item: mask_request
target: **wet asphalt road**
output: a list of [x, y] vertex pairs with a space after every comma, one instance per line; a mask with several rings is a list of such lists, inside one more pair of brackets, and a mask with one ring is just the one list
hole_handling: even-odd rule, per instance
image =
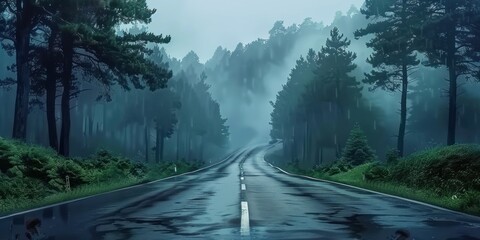
[[[202, 171], [74, 202], [6, 218], [0, 218], [0, 239], [11, 239], [15, 233], [20, 233], [20, 239], [24, 239], [24, 220], [36, 217], [42, 220], [42, 233], [50, 240], [101, 239], [109, 240], [126, 239], [152, 240], [161, 239], [387, 239], [399, 228], [409, 229], [417, 239], [480, 239], [480, 218], [450, 212], [386, 196], [329, 183], [307, 180], [286, 175], [264, 161], [263, 156], [268, 147], [258, 147], [236, 151], [219, 164]], [[249, 219], [245, 222], [246, 215], [241, 210], [241, 202], [247, 202]], [[241, 236], [241, 232], [250, 234]]]

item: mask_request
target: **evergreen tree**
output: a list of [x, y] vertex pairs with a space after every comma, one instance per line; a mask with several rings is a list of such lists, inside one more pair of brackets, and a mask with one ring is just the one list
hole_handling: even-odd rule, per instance
[[357, 123], [351, 131], [348, 139], [342, 154], [341, 160], [356, 166], [368, 162], [375, 160], [375, 155], [372, 149], [369, 147], [366, 135], [364, 133], [361, 129]]
[[[71, 118], [70, 113], [70, 103], [75, 85], [74, 70], [76, 57], [85, 60], [78, 65], [83, 68], [83, 71], [91, 74], [103, 84], [109, 86], [115, 83], [129, 91], [131, 84], [136, 88], [144, 88], [148, 86], [150, 90], [154, 90], [165, 87], [167, 81], [172, 75], [167, 66], [156, 64], [145, 56], [152, 53], [147, 47], [147, 43], [167, 43], [171, 40], [169, 36], [165, 37], [144, 32], [138, 34], [124, 33], [119, 37], [114, 30], [120, 24], [127, 24], [133, 22], [150, 23], [155, 10], [148, 8], [145, 0], [139, 1], [127, 1], [115, 0], [104, 3], [100, 1], [75, 1], [59, 1], [52, 5], [52, 13], [58, 13], [61, 20], [57, 21], [60, 32], [61, 49], [63, 54], [61, 79], [62, 87], [61, 107], [62, 123], [60, 137], [59, 153], [63, 155], [69, 155]], [[90, 14], [94, 14], [97, 18], [91, 18]]]
[[30, 0], [19, 0], [15, 1], [7, 0], [0, 0], [0, 42], [8, 42], [3, 47], [9, 50], [15, 51], [15, 60], [16, 82], [17, 86], [15, 102], [15, 107], [13, 127], [12, 137], [21, 140], [25, 141], [27, 134], [27, 122], [29, 110], [30, 80], [30, 66], [29, 53], [31, 49], [31, 37], [33, 29], [38, 25], [38, 15], [42, 13], [40, 1]]
[[460, 76], [478, 78], [479, 67], [478, 62], [479, 58], [479, 50], [471, 43], [475, 41], [475, 33], [474, 29], [475, 23], [474, 16], [478, 16], [478, 1], [466, 0], [446, 0], [442, 1], [434, 0], [422, 0], [417, 10], [421, 14], [423, 18], [418, 20], [424, 24], [418, 31], [421, 36], [424, 43], [421, 51], [426, 53], [428, 60], [428, 65], [436, 67], [444, 66], [448, 68], [449, 76], [448, 78], [449, 84], [448, 92], [449, 96], [449, 104], [447, 144], [451, 145], [455, 144], [457, 123], [457, 104], [458, 80]]
[[296, 67], [292, 69], [286, 84], [283, 87], [281, 91], [277, 94], [276, 101], [271, 103], [274, 109], [271, 115], [271, 122], [272, 128], [270, 133], [271, 139], [283, 139], [284, 155], [290, 155], [292, 162], [294, 159], [294, 154], [298, 145], [297, 139], [299, 135], [295, 136], [295, 130], [297, 122], [297, 108], [302, 96], [306, 90], [306, 86], [314, 79], [314, 72], [317, 56], [311, 48], [306, 58], [301, 57], [296, 63]]
[[347, 50], [352, 41], [348, 40], [336, 27], [330, 33], [330, 38], [328, 38], [325, 45], [318, 54], [316, 74], [315, 80], [310, 84], [309, 88], [315, 90], [314, 95], [322, 96], [321, 97], [325, 106], [329, 105], [329, 109], [333, 109], [333, 114], [335, 134], [333, 138], [336, 146], [337, 158], [340, 154], [340, 145], [338, 140], [342, 138], [344, 134], [342, 132], [350, 118], [352, 108], [360, 106], [358, 103], [361, 97], [361, 89], [360, 84], [355, 77], [351, 76], [351, 72], [355, 70], [357, 66], [353, 62], [356, 58], [356, 54]]
[[355, 31], [356, 38], [374, 33], [374, 38], [367, 43], [368, 47], [372, 48], [374, 52], [367, 60], [374, 68], [370, 73], [365, 74], [364, 82], [371, 85], [370, 91], [379, 88], [389, 91], [401, 90], [401, 99], [400, 122], [397, 139], [397, 149], [400, 156], [403, 156], [404, 148], [404, 143], [407, 115], [407, 97], [409, 80], [409, 76], [411, 69], [419, 64], [415, 52], [417, 50], [414, 31], [415, 26], [419, 23], [416, 14], [418, 0], [391, 0], [387, 1], [379, 0], [367, 0], [361, 11], [368, 19], [375, 20], [365, 28]]

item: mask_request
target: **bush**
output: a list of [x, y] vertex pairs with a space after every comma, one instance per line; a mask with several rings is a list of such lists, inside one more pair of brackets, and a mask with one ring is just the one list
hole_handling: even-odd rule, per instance
[[[66, 188], [66, 177], [68, 176], [72, 193], [77, 194], [74, 189], [84, 189], [78, 187], [89, 184], [85, 189], [94, 189], [99, 186], [106, 191], [150, 180], [154, 180], [175, 174], [175, 165], [178, 173], [195, 170], [203, 162], [187, 163], [183, 162], [175, 163], [164, 163], [157, 165], [147, 166], [142, 163], [129, 161], [125, 158], [115, 156], [108, 152], [103, 150], [91, 157], [83, 160], [75, 159], [66, 159], [56, 154], [53, 150], [37, 147], [14, 141], [0, 139], [0, 211], [7, 209], [17, 209], [17, 203], [21, 202], [33, 206], [42, 201], [50, 203], [48, 199], [52, 194], [70, 194], [62, 193]], [[99, 193], [96, 189], [89, 193]], [[125, 181], [125, 185], [117, 184]], [[77, 195], [67, 195], [71, 197]]]
[[369, 147], [367, 139], [364, 133], [357, 124], [351, 131], [345, 147], [342, 154], [342, 160], [356, 166], [360, 165], [364, 163], [372, 161], [375, 159], [375, 155], [372, 149]]
[[86, 178], [85, 172], [83, 168], [76, 161], [70, 160], [66, 160], [61, 163], [57, 163], [48, 171], [48, 175], [50, 179], [49, 184], [57, 190], [61, 191], [65, 190], [66, 184], [66, 177], [69, 176], [70, 186], [72, 189], [88, 182]]
[[337, 161], [328, 166], [321, 168], [320, 167], [320, 171], [330, 176], [338, 174], [343, 172], [347, 172], [354, 168], [353, 167], [350, 163], [343, 161], [339, 160], [341, 161]]
[[391, 149], [387, 151], [386, 156], [386, 163], [389, 165], [394, 165], [398, 163], [399, 159], [399, 153], [397, 149]]
[[392, 180], [405, 184], [410, 187], [435, 189], [440, 194], [447, 195], [460, 193], [469, 190], [480, 191], [480, 178], [478, 174], [480, 171], [480, 146], [476, 145], [454, 145], [425, 151], [412, 155], [400, 160], [398, 163], [390, 168], [391, 176]]
[[377, 163], [372, 165], [365, 171], [364, 176], [365, 180], [370, 181], [376, 181], [383, 180], [387, 180], [390, 174], [388, 168]]

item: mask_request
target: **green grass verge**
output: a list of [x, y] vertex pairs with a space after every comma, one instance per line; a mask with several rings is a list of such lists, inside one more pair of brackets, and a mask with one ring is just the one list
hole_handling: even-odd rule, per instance
[[0, 216], [21, 211], [102, 193], [183, 173], [198, 169], [203, 163], [171, 162], [165, 162], [150, 165], [138, 162], [134, 162], [120, 156], [114, 155], [106, 151], [102, 150], [96, 154], [84, 159], [74, 159], [61, 157], [52, 150], [37, 146], [0, 138]]
[[106, 182], [93, 183], [77, 187], [69, 191], [54, 193], [43, 198], [37, 199], [0, 199], [0, 216], [37, 208], [59, 203], [73, 200], [113, 191], [133, 186], [158, 180], [188, 172], [193, 171], [198, 168], [191, 168], [183, 166], [177, 167], [177, 173], [169, 172], [159, 172], [150, 174], [143, 178], [138, 178], [130, 177], [122, 179], [118, 179], [114, 181]]
[[[388, 174], [380, 179], [374, 180], [366, 180], [364, 175], [379, 163], [368, 163], [342, 171], [338, 173], [331, 174], [331, 167], [310, 170], [300, 169], [292, 165], [280, 166], [287, 172], [309, 176], [315, 178], [341, 183], [365, 189], [409, 199], [464, 213], [480, 216], [480, 191], [477, 190], [476, 186], [470, 187], [468, 179], [457, 191], [441, 191], [432, 184], [423, 184], [423, 181], [416, 179], [419, 183], [417, 184], [409, 184], [413, 179], [398, 179], [392, 178], [397, 171], [404, 171], [403, 165], [406, 169], [416, 167], [417, 175], [423, 174], [418, 170], [419, 164], [412, 164], [418, 162], [426, 162], [424, 155], [429, 156], [429, 161], [436, 165], [440, 164], [442, 160], [438, 160], [429, 153], [421, 153], [399, 160], [400, 164], [389, 166], [385, 165], [381, 165]], [[431, 178], [439, 183], [450, 182], [453, 178], [456, 185], [460, 176], [466, 171], [458, 168], [447, 167], [443, 167], [442, 174], [453, 169], [458, 173], [444, 176], [439, 180], [433, 177]], [[441, 152], [440, 156], [445, 159], [450, 167], [452, 161], [457, 161], [463, 156], [458, 154], [458, 150], [456, 157], [452, 160], [444, 156], [447, 149], [442, 151], [435, 149], [427, 151], [429, 152]], [[270, 162], [276, 162], [270, 160], [281, 158], [281, 155], [277, 152], [267, 156], [266, 160]], [[414, 177], [404, 174], [405, 178], [412, 178]], [[427, 163], [425, 169], [432, 169]], [[449, 148], [457, 150], [458, 146]], [[338, 169], [339, 163], [334, 169]], [[470, 145], [467, 149], [471, 149]], [[467, 150], [463, 152], [469, 153]], [[429, 170], [422, 170], [426, 172]], [[462, 165], [466, 162], [462, 162]]]

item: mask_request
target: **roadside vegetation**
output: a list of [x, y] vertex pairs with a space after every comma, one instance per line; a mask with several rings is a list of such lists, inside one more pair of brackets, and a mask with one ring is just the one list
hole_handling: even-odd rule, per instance
[[[427, 203], [450, 209], [480, 216], [480, 167], [480, 145], [455, 145], [424, 150], [402, 158], [398, 157], [397, 150], [392, 150], [387, 153], [383, 162], [372, 158], [373, 154], [369, 149], [365, 136], [357, 126], [352, 131], [341, 158], [331, 164], [313, 167], [312, 169], [301, 169], [297, 163], [290, 163], [284, 167], [286, 171], [309, 176], [316, 178], [333, 181], [402, 197]], [[281, 152], [276, 152], [267, 157], [268, 161], [273, 162], [282, 156]]]
[[92, 156], [85, 159], [68, 159], [57, 154], [54, 150], [0, 138], [0, 215], [60, 202], [88, 196], [110, 191], [171, 176], [198, 169], [202, 163], [168, 162], [152, 165], [131, 161], [102, 150]]

